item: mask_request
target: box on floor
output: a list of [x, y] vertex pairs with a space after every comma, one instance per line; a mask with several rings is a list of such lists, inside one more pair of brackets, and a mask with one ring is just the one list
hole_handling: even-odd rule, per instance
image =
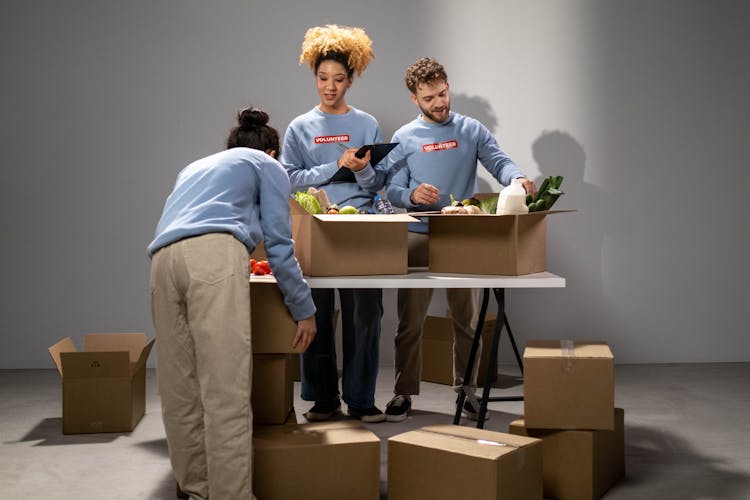
[[331, 422], [295, 425], [261, 426], [254, 429], [253, 444], [255, 452], [253, 481], [254, 493], [257, 498], [267, 500], [325, 500], [343, 498], [350, 500], [376, 500], [380, 498], [380, 439], [357, 421], [349, 420]]
[[506, 499], [511, 500], [542, 499], [542, 455], [541, 440], [527, 437], [455, 425], [435, 425], [407, 432], [388, 438], [388, 500], [431, 500], [469, 498], [475, 500]]
[[335, 215], [323, 214], [311, 215], [293, 199], [290, 199], [290, 208], [292, 219], [292, 236], [295, 242], [295, 255], [304, 274], [310, 276], [388, 275], [407, 273], [407, 246], [408, 223], [418, 221], [412, 217], [404, 214], [383, 215], [379, 214]]
[[147, 341], [146, 333], [91, 333], [83, 336], [83, 351], [78, 351], [71, 337], [67, 337], [52, 346], [48, 350], [62, 378], [62, 398], [63, 434], [113, 432], [131, 432], [145, 413], [146, 362], [156, 340]]
[[[422, 369], [421, 380], [440, 384], [453, 385], [453, 340], [454, 336], [453, 321], [450, 317], [427, 316], [423, 325], [422, 348]], [[483, 327], [482, 334], [483, 348], [481, 354], [478, 376], [478, 384], [483, 386], [487, 371], [490, 354], [496, 319], [495, 314], [487, 313]], [[497, 376], [497, 359], [496, 361], [492, 381], [494, 382]]]
[[624, 445], [624, 410], [615, 407], [614, 414], [615, 430], [566, 430], [532, 429], [526, 427], [523, 419], [513, 421], [509, 426], [509, 433], [542, 439], [544, 497], [549, 498], [571, 500], [593, 500], [599, 498], [625, 474]]
[[614, 361], [612, 352], [606, 343], [597, 341], [547, 340], [529, 340], [523, 354], [524, 370], [524, 421], [529, 428], [557, 429], [614, 430]]
[[[492, 214], [466, 215], [426, 214], [429, 219], [429, 237], [428, 241], [429, 267], [430, 272], [449, 273], [510, 275], [516, 276], [546, 271], [547, 216], [570, 211], [564, 210], [553, 210], [519, 215], [496, 215]], [[465, 251], [457, 253], [457, 248]]]

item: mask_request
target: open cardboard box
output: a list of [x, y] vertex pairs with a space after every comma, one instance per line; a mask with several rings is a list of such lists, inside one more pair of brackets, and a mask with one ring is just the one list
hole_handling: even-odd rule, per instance
[[429, 237], [428, 241], [429, 267], [430, 272], [477, 274], [509, 275], [516, 276], [546, 271], [547, 217], [555, 214], [571, 212], [571, 210], [551, 210], [519, 215], [480, 214], [474, 215], [442, 214], [435, 212], [411, 215], [429, 217]]
[[304, 274], [310, 276], [388, 275], [407, 273], [408, 263], [407, 257], [408, 249], [407, 238], [409, 222], [414, 222], [418, 220], [406, 214], [385, 215], [381, 214], [359, 214], [355, 215], [329, 214], [310, 214], [292, 198], [289, 202], [292, 220], [292, 235], [295, 242], [295, 255]]
[[113, 432], [131, 432], [145, 413], [145, 384], [146, 362], [156, 340], [147, 341], [146, 333], [92, 333], [84, 336], [83, 351], [78, 351], [70, 336], [51, 346], [48, 350], [62, 378], [63, 434]]

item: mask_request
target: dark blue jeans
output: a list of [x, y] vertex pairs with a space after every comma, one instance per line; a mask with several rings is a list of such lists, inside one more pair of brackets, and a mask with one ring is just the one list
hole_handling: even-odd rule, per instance
[[[381, 319], [383, 313], [381, 289], [338, 289], [341, 308], [343, 360], [342, 385], [343, 399], [349, 406], [360, 409], [365, 409], [373, 406], [379, 358], [379, 343]], [[335, 301], [334, 289], [312, 289], [312, 296], [317, 309], [316, 316], [317, 335], [302, 356], [301, 380], [302, 384], [301, 398], [307, 401], [326, 401], [336, 399], [339, 394], [333, 318]]]

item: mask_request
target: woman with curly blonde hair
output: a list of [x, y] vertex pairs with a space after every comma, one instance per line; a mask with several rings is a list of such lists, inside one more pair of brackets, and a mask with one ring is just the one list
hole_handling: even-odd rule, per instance
[[[382, 142], [381, 129], [373, 116], [348, 104], [345, 97], [353, 82], [354, 74], [361, 75], [374, 56], [371, 40], [361, 28], [328, 25], [309, 29], [304, 37], [300, 62], [309, 65], [313, 72], [320, 101], [313, 109], [295, 118], [286, 130], [281, 160], [288, 172], [293, 190], [306, 190], [311, 187], [324, 189], [331, 203], [340, 207], [351, 205], [359, 210], [371, 211], [374, 194], [385, 185], [385, 173], [371, 165], [369, 152], [360, 159], [354, 154], [360, 146]], [[342, 395], [348, 406], [349, 415], [367, 422], [379, 422], [385, 419], [384, 414], [375, 405], [374, 397], [378, 366], [380, 327], [382, 312], [382, 289], [340, 289], [343, 347]], [[313, 289], [313, 297], [317, 310], [316, 316], [317, 334], [309, 348], [302, 356], [302, 399], [314, 402], [314, 406], [305, 415], [309, 421], [326, 420], [341, 412], [333, 324], [335, 298], [333, 289]]]

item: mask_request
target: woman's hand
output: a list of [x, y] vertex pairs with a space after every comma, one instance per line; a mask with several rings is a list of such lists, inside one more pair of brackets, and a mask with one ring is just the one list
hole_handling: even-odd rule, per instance
[[316, 327], [315, 318], [314, 315], [297, 322], [297, 332], [292, 343], [292, 348], [296, 348], [299, 344], [301, 353], [302, 352], [306, 351], [316, 334]]
[[346, 150], [338, 160], [338, 164], [339, 168], [348, 168], [354, 172], [364, 169], [370, 163], [370, 153], [369, 149], [362, 158], [358, 158], [354, 155], [359, 148], [351, 148]]

